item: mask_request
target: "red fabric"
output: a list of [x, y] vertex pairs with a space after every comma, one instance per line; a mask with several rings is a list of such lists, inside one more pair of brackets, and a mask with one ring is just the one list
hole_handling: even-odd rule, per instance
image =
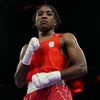
[[58, 84], [60, 85], [55, 85], [50, 87], [39, 90], [36, 91], [26, 95], [23, 100], [73, 100], [72, 97], [71, 93], [69, 89], [66, 85], [64, 85]]
[[[26, 79], [26, 83], [29, 83], [27, 82], [31, 81], [31, 79], [32, 75], [40, 72], [49, 72], [53, 71], [62, 70], [65, 68], [65, 59], [61, 51], [60, 42], [60, 34], [54, 34], [54, 36], [50, 39], [44, 42], [40, 43], [40, 48], [33, 54], [31, 62], [29, 71]], [[50, 42], [54, 42], [54, 43], [53, 47], [52, 44], [50, 48], [50, 44], [49, 46]]]
[[84, 80], [80, 79], [77, 80], [77, 79], [73, 80], [72, 80], [70, 85], [70, 89], [72, 93], [73, 97], [74, 96], [78, 93], [83, 92], [84, 86]]

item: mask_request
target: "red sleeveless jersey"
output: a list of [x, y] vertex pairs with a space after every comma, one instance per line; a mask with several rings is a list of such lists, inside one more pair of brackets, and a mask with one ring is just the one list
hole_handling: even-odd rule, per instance
[[38, 73], [43, 72], [47, 72], [45, 73], [53, 71], [62, 70], [66, 67], [66, 63], [67, 64], [65, 59], [61, 51], [60, 40], [60, 34], [54, 34], [52, 38], [48, 40], [41, 43], [40, 44], [40, 48], [36, 51], [35, 52], [32, 57], [30, 67], [26, 78], [26, 82], [27, 84], [30, 80], [31, 82], [32, 75]]

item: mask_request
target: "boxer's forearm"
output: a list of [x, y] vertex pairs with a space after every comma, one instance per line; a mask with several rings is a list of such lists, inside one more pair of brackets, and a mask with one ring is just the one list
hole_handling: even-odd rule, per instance
[[23, 65], [25, 64], [21, 63], [21, 61], [20, 61], [17, 67], [16, 73], [14, 74], [15, 84], [19, 87], [23, 87], [25, 83], [26, 77], [29, 67], [28, 65]]
[[86, 66], [88, 65], [82, 64], [75, 64], [77, 65], [73, 65], [68, 68], [64, 70], [60, 71], [61, 75], [61, 78], [64, 79], [73, 79], [78, 78], [86, 74], [87, 72], [87, 67]]

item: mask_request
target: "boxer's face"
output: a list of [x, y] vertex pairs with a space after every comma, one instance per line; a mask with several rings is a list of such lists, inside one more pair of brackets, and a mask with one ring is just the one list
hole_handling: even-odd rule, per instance
[[43, 7], [39, 7], [41, 8], [37, 11], [35, 20], [35, 24], [39, 31], [40, 30], [41, 31], [50, 30], [54, 28], [56, 24], [54, 13], [50, 7], [46, 6], [41, 6]]

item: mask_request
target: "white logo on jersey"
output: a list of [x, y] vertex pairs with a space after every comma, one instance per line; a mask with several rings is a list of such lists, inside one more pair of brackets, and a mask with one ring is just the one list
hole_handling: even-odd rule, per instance
[[49, 47], [54, 47], [54, 42], [49, 42]]

